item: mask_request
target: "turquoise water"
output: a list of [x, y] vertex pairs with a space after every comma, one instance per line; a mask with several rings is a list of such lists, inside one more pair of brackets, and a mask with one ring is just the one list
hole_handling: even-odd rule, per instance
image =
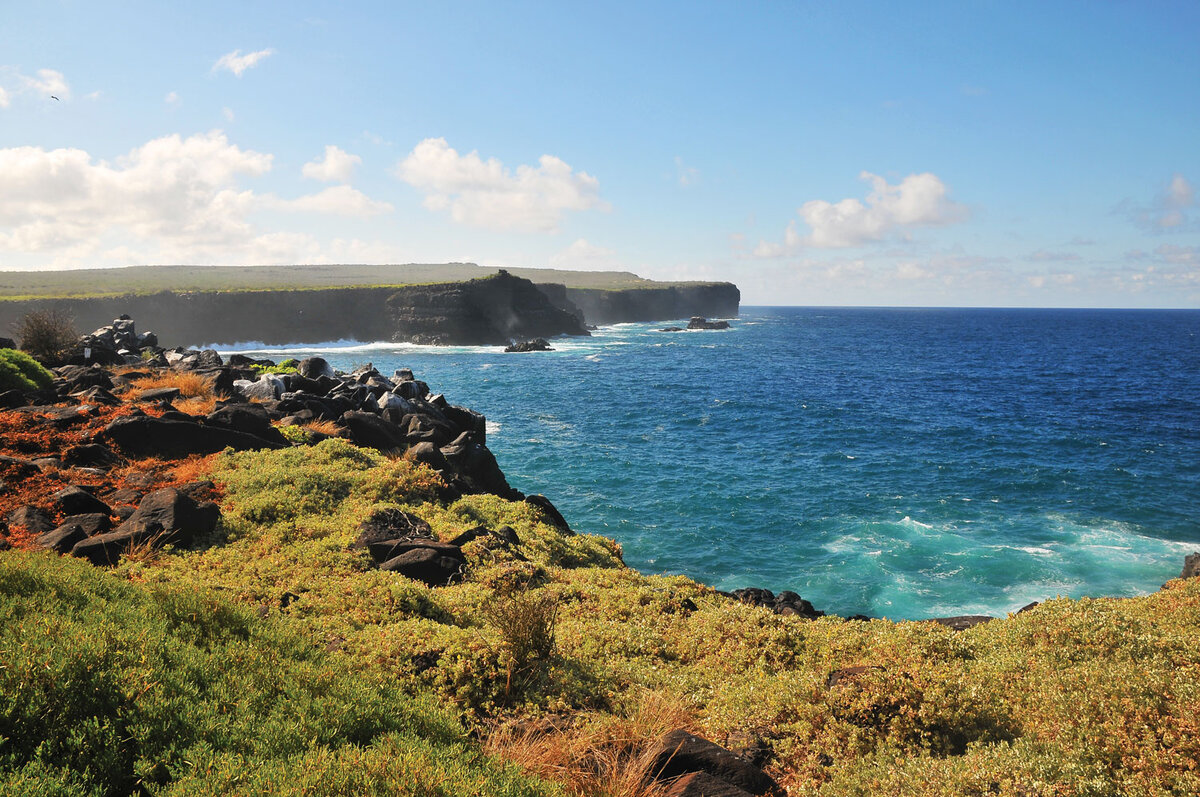
[[507, 355], [494, 348], [438, 348], [376, 343], [251, 349], [277, 358], [317, 352], [342, 369], [370, 361], [383, 372], [406, 366], [451, 400], [487, 414], [490, 446], [515, 488], [549, 495], [576, 529], [619, 539], [628, 563], [644, 572], [682, 573], [723, 589], [751, 586], [794, 590], [824, 611], [911, 619], [961, 613], [1001, 613], [1052, 596], [1145, 594], [1178, 574], [1184, 555], [1200, 546], [1200, 311], [745, 308], [731, 331], [657, 332], [668, 323], [617, 325], [588, 338], [556, 340], [554, 353]]

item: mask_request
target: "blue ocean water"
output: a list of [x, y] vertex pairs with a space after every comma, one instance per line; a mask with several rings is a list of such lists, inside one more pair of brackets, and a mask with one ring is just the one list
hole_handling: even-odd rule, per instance
[[1200, 548], [1200, 311], [768, 308], [748, 307], [729, 331], [659, 332], [666, 322], [605, 327], [589, 338], [554, 340], [557, 352], [516, 355], [485, 347], [436, 348], [380, 343], [241, 349], [279, 358], [317, 352], [344, 370], [370, 361], [383, 372], [406, 366], [453, 402], [487, 414], [490, 446], [515, 488], [548, 495], [577, 530], [611, 536], [622, 543], [627, 563], [646, 573], [682, 573], [725, 590], [749, 585], [794, 590], [825, 611], [913, 619], [961, 613], [999, 613], [1057, 595], [1125, 596], [1150, 592], [1179, 572], [1184, 554]]

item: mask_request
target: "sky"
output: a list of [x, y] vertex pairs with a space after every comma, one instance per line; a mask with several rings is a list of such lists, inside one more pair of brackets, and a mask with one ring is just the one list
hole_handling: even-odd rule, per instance
[[0, 271], [156, 264], [436, 263], [631, 271], [650, 279], [733, 280], [749, 305], [1200, 307], [1200, 2], [1176, 2], [742, 2], [272, 3], [0, 2]]

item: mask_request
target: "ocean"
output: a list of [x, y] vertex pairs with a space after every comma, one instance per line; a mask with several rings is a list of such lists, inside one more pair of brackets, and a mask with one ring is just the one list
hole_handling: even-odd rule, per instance
[[1200, 549], [1200, 311], [798, 308], [745, 307], [729, 331], [660, 332], [672, 322], [607, 326], [587, 338], [554, 339], [555, 352], [506, 355], [496, 347], [421, 347], [404, 344], [344, 342], [292, 347], [239, 346], [234, 350], [280, 359], [317, 353], [342, 370], [370, 362], [385, 373], [405, 366], [452, 402], [478, 410], [488, 417], [488, 443], [514, 488], [548, 495], [577, 531], [616, 538], [628, 564], [645, 573], [683, 574], [723, 590], [749, 586], [794, 590], [825, 612], [911, 619], [960, 614], [1001, 614], [1053, 596], [1127, 596], [1148, 593], [1179, 573], [1185, 553]]

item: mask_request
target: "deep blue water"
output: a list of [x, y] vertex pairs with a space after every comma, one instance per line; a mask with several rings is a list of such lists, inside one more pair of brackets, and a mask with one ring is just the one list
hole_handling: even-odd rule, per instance
[[405, 365], [451, 401], [480, 410], [489, 418], [489, 444], [515, 488], [549, 495], [576, 529], [619, 539], [628, 563], [644, 572], [682, 573], [723, 589], [753, 585], [794, 590], [824, 610], [909, 619], [960, 613], [998, 613], [1056, 595], [1129, 595], [1150, 592], [1179, 572], [1184, 554], [1200, 548], [1200, 311], [745, 308], [731, 331], [658, 332], [667, 322], [611, 326], [586, 339], [555, 340], [556, 352], [507, 356], [495, 348], [433, 348], [386, 344], [257, 349], [277, 358], [318, 351], [340, 369], [370, 362], [386, 373]]

